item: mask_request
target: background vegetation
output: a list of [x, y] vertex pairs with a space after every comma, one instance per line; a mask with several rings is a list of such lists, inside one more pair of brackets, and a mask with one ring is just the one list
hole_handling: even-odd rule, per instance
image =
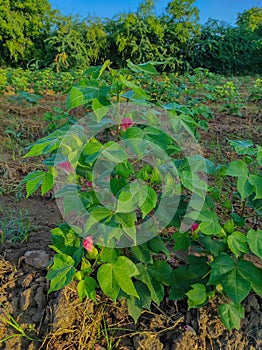
[[262, 61], [262, 8], [255, 7], [238, 14], [235, 26], [231, 26], [226, 23], [210, 19], [204, 26], [199, 24], [199, 12], [193, 0], [173, 0], [169, 2], [164, 12], [160, 15], [156, 14], [154, 0], [144, 0], [135, 12], [124, 13], [112, 18], [101, 19], [95, 17], [81, 18], [77, 16], [64, 16], [52, 8], [48, 0], [39, 1], [35, 0], [8, 0], [0, 2], [0, 67], [4, 67], [37, 69], [50, 68], [57, 71], [82, 70], [91, 65], [100, 64], [109, 58], [115, 67], [125, 67], [127, 59], [131, 59], [135, 63], [140, 63], [148, 61], [160, 61], [165, 63], [161, 69], [183, 71], [198, 67], [208, 68], [211, 72], [230, 74], [261, 73]]

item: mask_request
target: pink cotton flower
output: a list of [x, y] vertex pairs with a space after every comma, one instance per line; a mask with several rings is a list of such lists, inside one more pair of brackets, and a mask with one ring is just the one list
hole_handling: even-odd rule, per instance
[[199, 226], [199, 224], [194, 222], [191, 227], [192, 231], [193, 234], [198, 228]]
[[57, 165], [61, 168], [68, 174], [71, 172], [74, 172], [74, 168], [72, 166], [70, 162], [66, 161], [60, 163]]
[[90, 187], [88, 188], [92, 187], [92, 182], [91, 182], [87, 180], [85, 183], [87, 187]]
[[85, 249], [90, 252], [93, 250], [93, 240], [91, 236], [87, 236], [84, 240], [82, 244], [84, 248]]
[[133, 126], [135, 124], [134, 121], [133, 121], [129, 118], [122, 118], [121, 121], [121, 127], [123, 131], [125, 131], [129, 128]]

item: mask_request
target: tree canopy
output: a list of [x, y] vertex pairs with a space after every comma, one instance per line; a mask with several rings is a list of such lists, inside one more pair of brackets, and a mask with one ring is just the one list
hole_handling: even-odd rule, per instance
[[100, 19], [96, 17], [81, 18], [77, 16], [64, 16], [57, 11], [53, 10], [48, 0], [0, 0], [0, 65], [14, 67], [50, 67], [57, 70], [84, 69], [90, 65], [100, 64], [107, 59], [111, 60], [116, 67], [122, 67], [126, 65], [126, 61], [130, 59], [135, 63], [141, 63], [147, 61], [162, 61], [164, 69], [183, 70], [190, 68], [203, 67], [222, 73], [261, 72], [262, 8], [255, 7], [238, 14], [236, 26], [230, 26], [224, 23], [213, 20], [201, 26], [199, 22], [199, 12], [194, 0], [175, 0], [169, 1], [164, 12], [158, 16], [154, 0], [144, 0], [135, 11], [118, 15], [110, 19]]

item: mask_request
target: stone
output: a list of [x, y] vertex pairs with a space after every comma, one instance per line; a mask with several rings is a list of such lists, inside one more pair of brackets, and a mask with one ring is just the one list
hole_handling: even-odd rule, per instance
[[50, 259], [50, 256], [45, 251], [41, 250], [36, 250], [32, 251], [27, 251], [24, 255], [26, 264], [37, 269], [43, 269], [47, 267], [49, 263]]

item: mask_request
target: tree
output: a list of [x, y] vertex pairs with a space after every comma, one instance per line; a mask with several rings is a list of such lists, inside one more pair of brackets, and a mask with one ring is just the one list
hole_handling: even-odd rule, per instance
[[244, 29], [240, 27], [232, 27], [225, 22], [221, 22], [216, 20], [210, 19], [206, 24], [202, 26], [201, 35], [197, 43], [196, 43], [194, 51], [191, 57], [191, 63], [194, 68], [199, 67], [208, 68], [210, 71], [223, 74], [244, 74], [257, 73], [261, 72], [261, 47], [254, 38], [254, 34], [249, 30]]
[[246, 10], [242, 13], [238, 13], [236, 24], [240, 27], [253, 32], [258, 31], [262, 32], [262, 8], [254, 7], [250, 8], [252, 9]]
[[106, 49], [106, 34], [102, 23], [100, 19], [95, 17], [89, 17], [83, 20], [79, 20], [78, 16], [68, 16], [66, 17], [61, 17], [58, 22], [56, 27], [52, 32], [47, 40], [47, 44], [49, 55], [49, 63], [56, 63], [56, 70], [74, 69], [76, 68], [83, 69], [90, 65], [98, 64], [102, 62], [102, 51]]
[[164, 29], [161, 24], [161, 21], [155, 11], [155, 5], [153, 0], [144, 0], [138, 8], [136, 12], [131, 12], [127, 14], [121, 14], [106, 22], [106, 30], [108, 35], [109, 49], [109, 58], [119, 66], [124, 66], [127, 59], [131, 59], [135, 64], [152, 60], [157, 61], [162, 61], [166, 59], [165, 52], [163, 48], [164, 42]]
[[194, 47], [194, 43], [196, 39], [200, 34], [200, 25], [198, 24], [199, 16], [199, 12], [198, 7], [194, 6], [195, 0], [173, 0], [168, 3], [166, 9], [166, 13], [162, 17], [162, 22], [165, 28], [165, 47], [168, 52], [168, 55], [173, 58], [174, 65], [178, 68], [184, 65], [185, 66], [187, 61], [191, 54]]
[[41, 46], [44, 40], [49, 34], [50, 29], [57, 13], [57, 11], [53, 11], [48, 0], [0, 0], [0, 50], [1, 54], [0, 61], [3, 65], [4, 62], [9, 65], [24, 65], [30, 61], [34, 56], [36, 60], [39, 56], [38, 48], [41, 52]]

